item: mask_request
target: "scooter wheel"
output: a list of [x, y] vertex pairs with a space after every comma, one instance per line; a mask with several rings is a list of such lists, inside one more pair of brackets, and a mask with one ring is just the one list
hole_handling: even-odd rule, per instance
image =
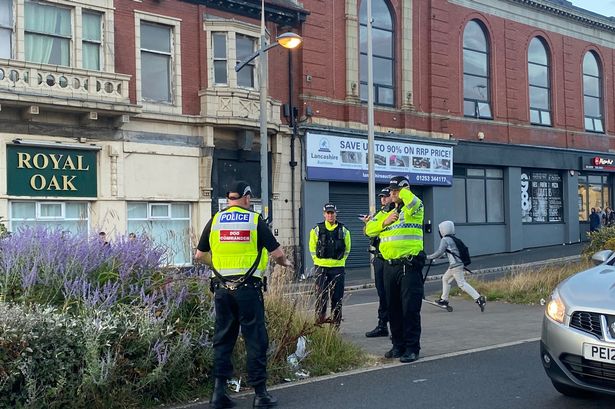
[[449, 312], [452, 312], [453, 311], [453, 307], [449, 305], [450, 306], [446, 306], [446, 310]]

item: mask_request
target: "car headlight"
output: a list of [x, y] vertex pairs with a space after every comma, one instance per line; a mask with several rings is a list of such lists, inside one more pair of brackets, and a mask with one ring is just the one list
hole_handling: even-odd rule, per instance
[[565, 315], [566, 309], [564, 304], [556, 289], [553, 293], [547, 305], [546, 312], [547, 316], [548, 316], [556, 322], [563, 323]]

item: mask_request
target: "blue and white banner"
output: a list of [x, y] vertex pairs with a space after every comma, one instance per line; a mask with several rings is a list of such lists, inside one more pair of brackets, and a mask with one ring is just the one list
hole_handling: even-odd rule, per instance
[[[407, 176], [412, 184], [423, 185], [439, 185], [448, 186], [452, 185], [453, 158], [453, 148], [449, 146], [443, 146], [375, 140], [374, 145], [375, 178], [378, 183], [387, 183], [391, 177], [399, 175]], [[366, 139], [307, 132], [306, 155], [307, 179], [312, 180], [368, 182], [368, 170], [367, 159], [368, 143]]]

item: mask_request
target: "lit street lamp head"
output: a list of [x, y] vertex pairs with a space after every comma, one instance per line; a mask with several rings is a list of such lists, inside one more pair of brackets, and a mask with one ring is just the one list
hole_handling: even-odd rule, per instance
[[293, 49], [299, 46], [303, 42], [302, 37], [295, 33], [289, 32], [279, 35], [276, 39], [277, 43], [283, 47], [289, 49]]

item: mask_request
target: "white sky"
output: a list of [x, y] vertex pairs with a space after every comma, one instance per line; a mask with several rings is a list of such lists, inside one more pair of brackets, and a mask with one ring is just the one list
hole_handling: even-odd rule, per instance
[[568, 0], [576, 6], [594, 12], [607, 16], [615, 16], [615, 0]]

